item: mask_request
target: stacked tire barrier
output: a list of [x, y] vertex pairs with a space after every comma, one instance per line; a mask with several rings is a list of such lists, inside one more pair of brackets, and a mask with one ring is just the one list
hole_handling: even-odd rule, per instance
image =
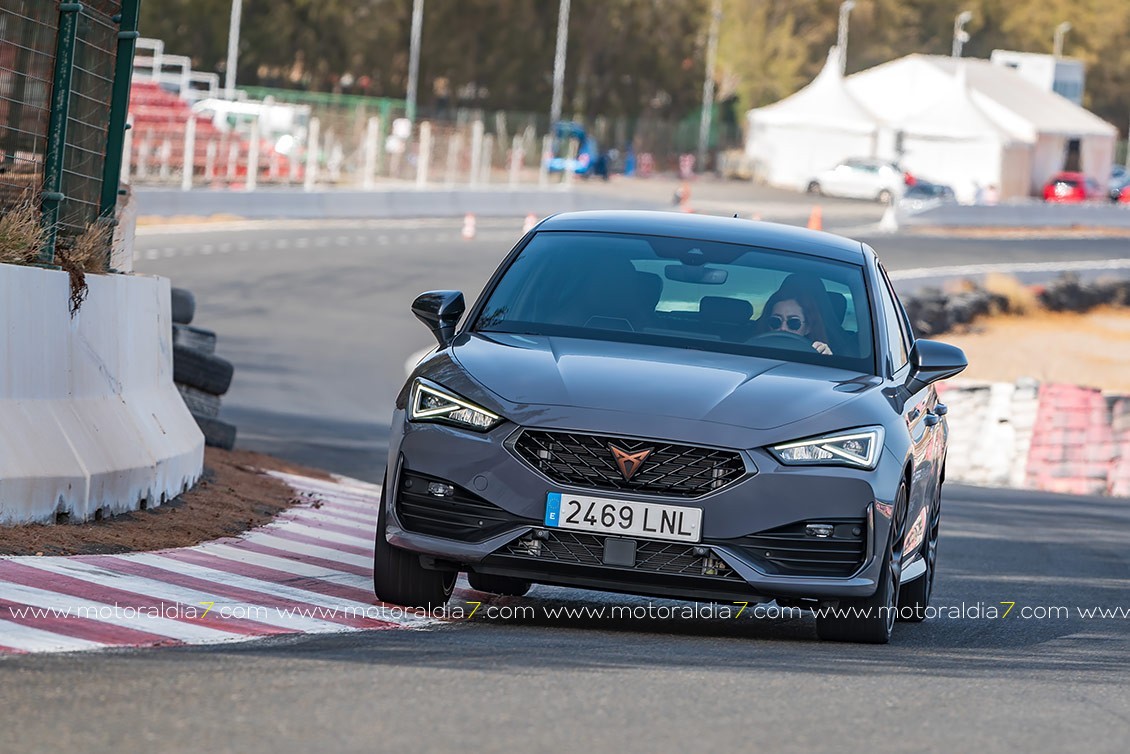
[[207, 445], [229, 450], [234, 446], [237, 427], [218, 418], [222, 397], [229, 389], [234, 371], [232, 363], [215, 354], [217, 336], [213, 331], [191, 326], [195, 313], [195, 300], [191, 292], [185, 289], [172, 288], [173, 380], [185, 403], [203, 434]]
[[[957, 327], [971, 324], [979, 317], [994, 314], [1023, 313], [1014, 311], [1008, 298], [981, 288], [971, 281], [966, 281], [972, 288], [958, 293], [947, 293], [937, 288], [927, 287], [901, 299], [917, 333], [925, 337], [936, 336]], [[1049, 284], [1033, 289], [1039, 305], [1050, 311], [1085, 312], [1103, 305], [1130, 306], [1130, 279], [1116, 279], [1082, 282], [1076, 274], [1065, 273]]]

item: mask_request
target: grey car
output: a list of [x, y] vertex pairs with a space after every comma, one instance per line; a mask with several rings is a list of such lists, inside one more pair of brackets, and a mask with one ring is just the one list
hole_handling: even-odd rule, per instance
[[887, 643], [897, 619], [920, 622], [926, 614], [935, 574], [947, 441], [946, 411], [933, 385], [967, 366], [960, 349], [917, 338], [874, 251], [862, 243], [803, 229], [735, 219], [657, 212], [583, 212], [552, 216], [527, 233], [504, 260], [470, 311], [457, 291], [433, 291], [417, 297], [412, 310], [433, 332], [439, 347], [415, 368], [396, 401], [376, 537], [374, 587], [380, 600], [436, 609], [449, 599], [458, 573], [465, 572], [473, 589], [520, 596], [534, 583], [718, 603], [765, 602], [814, 610], [821, 639]]

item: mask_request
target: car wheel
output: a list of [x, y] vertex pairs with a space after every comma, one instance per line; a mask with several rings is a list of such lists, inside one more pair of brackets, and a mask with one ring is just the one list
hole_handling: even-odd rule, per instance
[[822, 195], [822, 190], [820, 184], [815, 181], [811, 181], [808, 185], [806, 190], [808, 194], [815, 195]]
[[883, 189], [885, 190], [880, 191], [877, 197], [878, 202], [882, 204], [887, 205], [891, 203], [892, 199], [892, 194], [889, 190]]
[[453, 590], [457, 573], [432, 570], [423, 567], [417, 554], [395, 547], [386, 541], [386, 498], [387, 478], [386, 485], [382, 489], [375, 540], [373, 576], [374, 594], [382, 601], [406, 606], [433, 610], [441, 608], [448, 602]]
[[899, 619], [908, 622], [922, 622], [926, 616], [926, 610], [930, 602], [936, 570], [937, 551], [940, 528], [941, 485], [939, 485], [931, 509], [927, 534], [923, 542], [920, 554], [924, 561], [926, 569], [922, 576], [901, 587], [899, 598]]
[[471, 571], [468, 575], [468, 580], [471, 587], [478, 591], [508, 596], [524, 596], [531, 587], [531, 582], [511, 577], [486, 574], [482, 574]]
[[858, 600], [842, 600], [836, 609], [827, 608], [817, 615], [817, 635], [822, 640], [831, 641], [879, 644], [887, 644], [890, 640], [898, 610], [902, 551], [907, 503], [907, 488], [902, 484], [896, 497], [893, 513], [894, 518], [884, 553], [876, 593], [869, 598]]

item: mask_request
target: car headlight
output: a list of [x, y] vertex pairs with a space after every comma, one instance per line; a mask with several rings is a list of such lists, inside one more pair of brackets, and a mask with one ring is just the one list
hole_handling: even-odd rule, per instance
[[873, 470], [877, 462], [883, 443], [883, 428], [877, 426], [835, 433], [819, 437], [771, 446], [770, 451], [783, 465], [840, 465]]
[[479, 431], [486, 431], [498, 425], [502, 421], [500, 417], [478, 406], [437, 387], [418, 380], [414, 383], [409, 410], [409, 419], [413, 421], [447, 423]]

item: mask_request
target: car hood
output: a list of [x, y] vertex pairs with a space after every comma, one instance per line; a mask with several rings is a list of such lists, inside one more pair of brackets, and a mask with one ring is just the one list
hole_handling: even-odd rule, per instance
[[491, 333], [463, 335], [451, 353], [471, 378], [508, 403], [523, 405], [571, 406], [610, 412], [625, 412], [734, 425], [754, 429], [771, 429], [800, 421], [840, 406], [880, 383], [877, 378], [849, 371], [762, 358], [667, 347], [568, 338]]

